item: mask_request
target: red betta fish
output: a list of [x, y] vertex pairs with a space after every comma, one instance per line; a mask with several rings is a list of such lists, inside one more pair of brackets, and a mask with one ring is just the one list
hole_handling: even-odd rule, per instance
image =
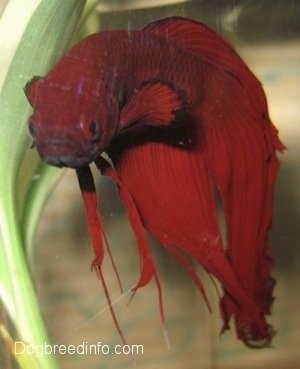
[[[105, 238], [97, 211], [97, 200], [89, 164], [94, 161], [102, 173], [115, 181], [137, 239], [141, 260], [140, 278], [133, 290], [140, 288], [154, 278], [158, 287], [160, 308], [163, 321], [161, 288], [145, 235], [145, 228], [183, 265], [205, 297], [204, 289], [187, 256], [192, 257], [223, 285], [224, 293], [220, 306], [225, 330], [229, 328], [230, 319], [234, 321], [238, 338], [251, 347], [262, 347], [270, 345], [274, 332], [264, 317], [270, 313], [274, 280], [271, 276], [272, 260], [268, 238], [271, 222], [273, 189], [279, 166], [276, 151], [284, 148], [269, 117], [265, 95], [259, 82], [230, 45], [204, 24], [183, 18], [168, 18], [152, 23], [141, 30], [99, 32], [88, 37], [70, 49], [45, 77], [34, 77], [24, 89], [34, 111], [29, 121], [29, 130], [40, 155], [47, 164], [76, 169], [84, 201], [88, 224], [96, 256], [93, 265], [102, 281], [114, 320], [120, 335], [124, 339], [113, 311], [101, 269], [104, 252]], [[226, 241], [222, 240], [217, 220], [216, 193], [220, 198], [226, 221]], [[113, 166], [101, 156], [104, 152], [109, 155]]]

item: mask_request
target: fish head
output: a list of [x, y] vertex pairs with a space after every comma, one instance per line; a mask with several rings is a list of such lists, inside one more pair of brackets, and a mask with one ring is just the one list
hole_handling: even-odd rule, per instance
[[42, 159], [47, 163], [55, 166], [76, 168], [93, 162], [108, 146], [116, 131], [118, 112], [114, 99], [108, 94], [106, 89], [100, 81], [88, 75], [66, 71], [57, 75], [50, 74], [45, 77], [35, 77], [25, 85], [25, 93], [33, 109], [33, 113], [29, 119], [28, 128], [38, 152]]

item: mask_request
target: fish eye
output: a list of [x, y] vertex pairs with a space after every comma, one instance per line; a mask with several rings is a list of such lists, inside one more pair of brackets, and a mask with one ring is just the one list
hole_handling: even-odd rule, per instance
[[94, 142], [98, 140], [99, 138], [99, 128], [98, 124], [94, 121], [91, 121], [89, 125], [89, 132], [91, 137], [90, 138], [92, 142]]

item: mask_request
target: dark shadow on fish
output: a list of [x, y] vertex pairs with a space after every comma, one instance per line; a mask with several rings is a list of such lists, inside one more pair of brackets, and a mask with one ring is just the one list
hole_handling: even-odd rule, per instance
[[137, 128], [123, 133], [114, 138], [106, 151], [113, 161], [117, 159], [129, 147], [142, 145], [148, 142], [164, 143], [166, 145], [178, 148], [182, 150], [193, 150], [197, 148], [199, 151], [199, 142], [196, 141], [196, 130], [201, 130], [201, 124], [195, 122], [195, 118], [190, 116], [184, 111], [178, 111], [174, 122], [169, 126], [165, 127], [149, 126]]

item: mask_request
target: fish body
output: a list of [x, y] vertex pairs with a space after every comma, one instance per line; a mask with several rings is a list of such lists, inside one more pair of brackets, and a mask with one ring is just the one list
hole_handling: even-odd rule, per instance
[[[215, 68], [197, 57], [154, 35], [137, 31], [108, 31], [91, 35], [68, 52], [46, 77], [34, 79], [33, 83], [27, 86], [27, 95], [34, 108], [34, 114], [31, 118], [30, 129], [38, 135], [35, 140], [40, 155], [50, 164], [73, 167], [77, 167], [91, 162], [107, 149], [113, 137], [136, 125], [167, 125], [176, 120], [176, 113], [186, 110], [191, 110], [206, 96], [198, 86], [205, 84], [207, 88], [216, 74]], [[95, 47], [104, 52], [95, 54]], [[153, 95], [156, 99], [152, 103]]]
[[[143, 233], [146, 228], [185, 268], [205, 296], [202, 284], [184, 254], [189, 254], [222, 284], [224, 292], [220, 305], [224, 325], [223, 330], [228, 329], [230, 320], [234, 319], [238, 337], [250, 347], [262, 347], [270, 345], [274, 332], [264, 317], [270, 313], [274, 280], [271, 276], [272, 260], [268, 238], [271, 222], [273, 189], [280, 164], [275, 152], [284, 148], [269, 117], [265, 94], [259, 82], [229, 44], [203, 24], [183, 18], [169, 18], [151, 24], [138, 31], [108, 31], [91, 35], [70, 50], [45, 77], [33, 79], [24, 90], [35, 111], [29, 121], [29, 128], [39, 153], [48, 164], [75, 168], [83, 190], [89, 224], [96, 255], [95, 265], [100, 266], [103, 256], [100, 231], [96, 229], [97, 221], [95, 199], [90, 197], [91, 188], [86, 188], [84, 176], [86, 166], [94, 160], [103, 174], [115, 180], [137, 238], [141, 259], [141, 275], [134, 289], [145, 286], [153, 276], [160, 290], [155, 268]], [[217, 219], [216, 192], [220, 197], [226, 223], [226, 240], [222, 239]], [[103, 152], [108, 153], [113, 163], [112, 168], [100, 157]]]

